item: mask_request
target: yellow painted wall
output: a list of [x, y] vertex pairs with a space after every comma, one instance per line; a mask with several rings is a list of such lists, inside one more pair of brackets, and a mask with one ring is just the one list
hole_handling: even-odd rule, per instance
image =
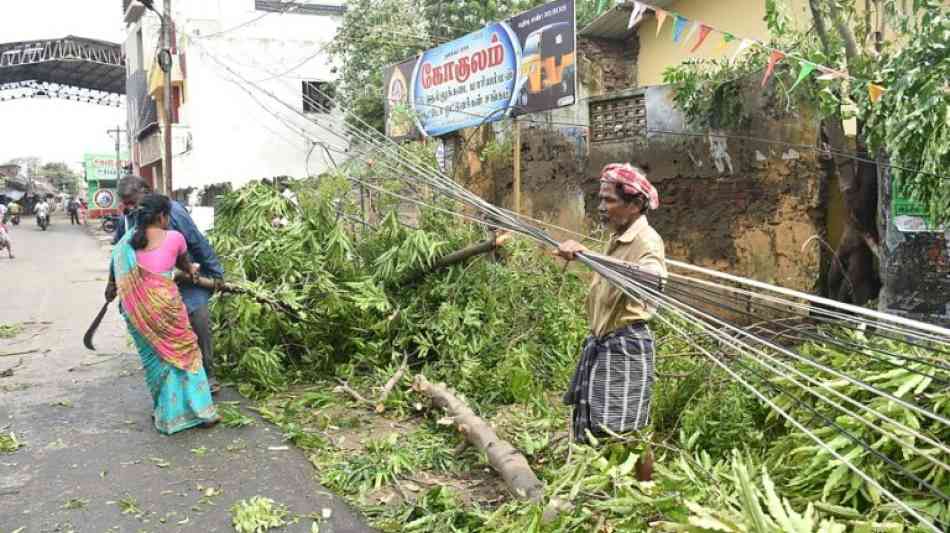
[[[731, 57], [739, 43], [738, 39], [723, 49], [721, 36], [713, 31], [694, 55], [688, 52], [695, 42], [696, 34], [691, 37], [689, 43], [684, 41], [691, 27], [685, 30], [680, 43], [673, 43], [673, 16], [667, 17], [658, 37], [656, 32], [657, 20], [651, 15], [639, 25], [640, 49], [638, 60], [638, 84], [642, 86], [663, 84], [662, 73], [666, 67], [678, 64], [690, 58], [711, 58]], [[765, 19], [765, 0], [679, 0], [667, 8], [695, 21], [700, 21], [719, 29], [730, 32], [738, 38], [750, 38], [768, 41], [768, 34]], [[805, 25], [810, 24], [810, 16], [807, 10], [807, 0], [784, 0], [784, 7], [793, 23]]]

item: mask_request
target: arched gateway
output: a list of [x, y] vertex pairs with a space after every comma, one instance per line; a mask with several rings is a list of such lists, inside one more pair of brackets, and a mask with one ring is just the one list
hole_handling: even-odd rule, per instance
[[126, 79], [125, 62], [120, 44], [73, 36], [60, 39], [0, 43], [0, 101], [16, 99], [41, 97], [60, 98], [110, 106], [120, 106], [126, 91]]

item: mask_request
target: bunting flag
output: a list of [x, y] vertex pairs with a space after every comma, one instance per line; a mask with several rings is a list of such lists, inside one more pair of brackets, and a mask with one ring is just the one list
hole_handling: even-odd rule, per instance
[[700, 46], [701, 46], [712, 30], [712, 27], [702, 23], [697, 26], [699, 26], [699, 33], [695, 45], [691, 48], [690, 52], [695, 53]]
[[839, 71], [820, 65], [816, 66], [822, 74], [817, 78], [821, 80], [826, 80], [843, 79], [849, 77], [847, 73]]
[[753, 40], [743, 38], [740, 43], [738, 48], [732, 56], [731, 61], [736, 61], [740, 55], [741, 55], [753, 44]]
[[813, 72], [815, 71], [818, 66], [814, 63], [807, 61], [802, 60], [801, 63], [801, 68], [797, 80], [789, 90], [789, 93], [793, 92], [797, 86], [804, 80]]
[[883, 86], [877, 85], [873, 83], [869, 83], [868, 88], [869, 96], [872, 103], [878, 102], [883, 94], [886, 90]]
[[675, 15], [673, 31], [673, 41], [677, 43], [679, 42], [685, 28], [689, 21], [686, 18], [679, 15]]
[[634, 27], [644, 15], [646, 10], [646, 6], [639, 2], [635, 0], [633, 3], [633, 9], [632, 9], [628, 24], [628, 30]]
[[723, 32], [721, 41], [718, 49], [718, 53], [723, 54], [726, 50], [730, 43], [731, 43], [735, 40], [735, 36], [727, 32]]
[[785, 54], [778, 50], [772, 50], [772, 51], [769, 57], [768, 63], [765, 74], [762, 81], [761, 86], [763, 88], [765, 87], [774, 70], [775, 65], [780, 61], [785, 58]]
[[700, 23], [696, 22], [691, 24], [689, 20], [687, 20], [687, 24], [688, 24], [690, 28], [688, 32], [687, 32], [682, 40], [682, 44], [687, 45], [692, 39], [693, 35], [695, 35], [699, 27]]
[[655, 15], [657, 19], [656, 37], [658, 37], [666, 19], [668, 15], [668, 12], [662, 9], [654, 8]]

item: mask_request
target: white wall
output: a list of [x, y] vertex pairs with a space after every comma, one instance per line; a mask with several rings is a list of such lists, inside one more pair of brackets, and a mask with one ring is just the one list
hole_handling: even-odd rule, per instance
[[[254, 10], [254, 0], [177, 0], [174, 9], [187, 66], [185, 102], [181, 110], [181, 128], [191, 135], [190, 151], [175, 156], [175, 189], [198, 188], [227, 181], [236, 187], [254, 179], [283, 175], [303, 177], [307, 174], [307, 157], [311, 152], [309, 172], [316, 175], [328, 165], [321, 148], [313, 149], [311, 138], [343, 148], [347, 142], [314, 125], [300, 114], [303, 110], [302, 80], [331, 81], [335, 78], [325, 46], [332, 40], [339, 23], [339, 17], [271, 13]], [[340, 119], [336, 114], [312, 116], [325, 122]], [[155, 42], [154, 37], [146, 36], [146, 48]], [[276, 99], [265, 95], [260, 88], [272, 94]], [[156, 20], [144, 22], [150, 28]], [[333, 154], [339, 163], [343, 156]]]

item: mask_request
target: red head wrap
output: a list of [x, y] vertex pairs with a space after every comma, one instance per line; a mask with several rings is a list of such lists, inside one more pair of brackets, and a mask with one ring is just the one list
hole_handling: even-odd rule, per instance
[[659, 200], [658, 193], [654, 187], [649, 181], [643, 172], [634, 167], [628, 163], [624, 164], [613, 163], [615, 164], [609, 164], [602, 169], [601, 182], [620, 184], [626, 194], [642, 194], [647, 198], [649, 209], [654, 210], [659, 207]]

